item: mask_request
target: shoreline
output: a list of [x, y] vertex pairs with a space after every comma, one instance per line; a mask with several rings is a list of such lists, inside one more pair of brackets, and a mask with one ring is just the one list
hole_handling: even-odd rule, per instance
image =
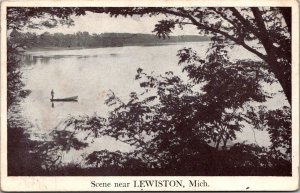
[[75, 47], [58, 47], [60, 46], [52, 47], [36, 47], [30, 48], [23, 50], [26, 52], [44, 51], [65, 50], [72, 50], [89, 49], [106, 48], [122, 47], [133, 46], [140, 46], [144, 47], [153, 46], [157, 46], [170, 45], [182, 43], [192, 43], [209, 42], [207, 41], [200, 41], [196, 42], [192, 41], [194, 42], [176, 42], [158, 43], [139, 43], [133, 44], [115, 45], [106, 46], [90, 47], [83, 47], [79, 46]]

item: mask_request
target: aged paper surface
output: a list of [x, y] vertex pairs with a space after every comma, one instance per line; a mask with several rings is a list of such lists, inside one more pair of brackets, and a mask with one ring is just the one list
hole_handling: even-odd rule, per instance
[[208, 1], [117, 0], [113, 1], [2, 1], [1, 6], [1, 191], [8, 191], [264, 191], [285, 191], [298, 189], [299, 143], [299, 6], [297, 1], [287, 0], [244, 1], [240, 0]]

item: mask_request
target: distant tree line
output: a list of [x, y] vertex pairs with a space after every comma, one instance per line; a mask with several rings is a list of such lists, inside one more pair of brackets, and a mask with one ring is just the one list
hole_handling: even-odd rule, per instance
[[24, 33], [18, 32], [17, 30], [13, 30], [10, 36], [15, 39], [15, 42], [30, 42], [29, 47], [33, 48], [54, 47], [109, 47], [114, 46], [137, 45], [141, 45], [158, 44], [165, 43], [186, 42], [190, 42], [209, 41], [210, 38], [203, 36], [190, 35], [186, 36], [171, 36], [166, 39], [161, 39], [154, 35], [148, 34], [142, 34], [120, 33], [107, 33], [97, 34], [95, 33], [91, 34], [88, 32], [79, 32], [72, 34], [68, 34], [58, 33], [50, 34], [49, 32], [45, 32], [39, 35], [30, 32]]

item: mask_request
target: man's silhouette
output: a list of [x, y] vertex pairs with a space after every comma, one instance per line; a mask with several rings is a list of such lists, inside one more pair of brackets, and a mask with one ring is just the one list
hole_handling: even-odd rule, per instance
[[54, 99], [54, 93], [53, 88], [51, 92], [52, 99]]

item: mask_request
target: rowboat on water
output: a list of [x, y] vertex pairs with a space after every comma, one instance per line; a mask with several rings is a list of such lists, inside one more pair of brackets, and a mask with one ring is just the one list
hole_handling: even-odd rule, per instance
[[66, 98], [58, 99], [50, 99], [50, 101], [77, 101], [78, 100], [78, 96], [75, 96]]

